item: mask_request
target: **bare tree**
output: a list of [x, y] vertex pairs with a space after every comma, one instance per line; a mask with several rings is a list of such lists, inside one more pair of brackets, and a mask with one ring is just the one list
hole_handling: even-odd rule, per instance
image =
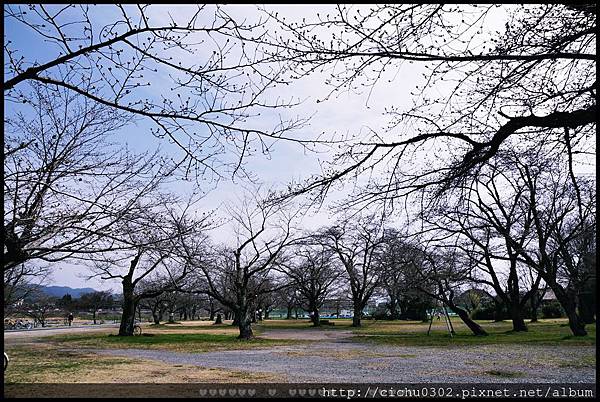
[[135, 207], [136, 200], [153, 189], [168, 173], [166, 166], [156, 154], [136, 155], [110, 141], [115, 132], [131, 121], [123, 114], [101, 104], [95, 103], [63, 89], [33, 84], [31, 95], [27, 98], [33, 108], [29, 112], [8, 116], [6, 122], [4, 177], [3, 268], [7, 270], [25, 263], [38, 265], [41, 261], [55, 262], [104, 250], [108, 243], [99, 241], [111, 237], [111, 229], [125, 212]]
[[449, 307], [465, 324], [476, 336], [487, 336], [488, 334], [480, 325], [470, 318], [468, 312], [457, 304], [460, 289], [467, 283], [472, 268], [469, 264], [465, 264], [461, 255], [456, 249], [434, 248], [431, 250], [421, 250], [421, 253], [415, 253], [415, 264], [419, 265], [421, 269], [417, 271], [420, 277], [417, 283], [418, 288], [436, 300]]
[[[458, 189], [465, 197], [458, 196], [435, 209], [424, 215], [427, 222], [433, 227], [441, 230], [443, 237], [451, 236], [457, 240], [449, 246], [458, 248], [465, 258], [470, 260], [474, 269], [470, 275], [470, 280], [477, 284], [489, 286], [495, 293], [492, 297], [500, 305], [506, 306], [512, 320], [514, 331], [527, 331], [523, 314], [527, 303], [537, 294], [542, 277], [519, 259], [519, 251], [533, 240], [531, 236], [533, 221], [533, 217], [530, 211], [519, 208], [528, 195], [524, 186], [506, 179], [503, 170], [510, 174], [502, 161], [500, 166], [491, 161], [480, 172], [476, 181], [471, 188]], [[534, 277], [527, 287], [521, 276], [527, 270], [531, 270]]]
[[361, 325], [362, 312], [379, 284], [382, 272], [380, 259], [384, 241], [382, 219], [375, 216], [365, 216], [353, 219], [345, 219], [341, 224], [321, 230], [317, 235], [321, 243], [335, 254], [343, 266], [346, 273], [346, 277], [349, 282], [354, 311], [352, 326], [357, 327]]
[[[198, 219], [192, 217], [190, 208], [194, 205], [194, 196], [178, 211], [177, 199], [163, 195], [164, 198], [140, 200], [139, 208], [122, 218], [117, 227], [113, 228], [115, 235], [121, 237], [121, 243], [127, 246], [122, 252], [111, 251], [93, 259], [93, 276], [106, 280], [120, 279], [123, 287], [123, 311], [119, 333], [120, 336], [132, 336], [136, 309], [141, 300], [157, 296], [168, 290], [174, 290], [183, 286], [183, 281], [192, 269], [183, 257], [182, 250], [186, 243], [192, 236], [201, 233], [209, 227], [210, 221], [206, 215]], [[144, 288], [136, 287], [142, 280], [151, 275], [157, 275], [161, 280], [147, 282]], [[159, 197], [161, 193], [155, 193], [153, 197]]]
[[517, 162], [518, 178], [525, 186], [528, 197], [521, 207], [533, 216], [532, 230], [535, 234], [535, 241], [520, 248], [517, 240], [506, 234], [507, 238], [520, 253], [520, 258], [540, 275], [554, 293], [567, 314], [571, 330], [575, 336], [586, 336], [585, 323], [578, 310], [578, 296], [585, 284], [594, 274], [588, 267], [588, 258], [595, 250], [595, 245], [590, 234], [596, 232], [596, 197], [594, 184], [592, 180], [570, 174], [565, 176], [560, 174], [564, 169], [563, 165], [569, 161], [541, 159], [536, 157], [535, 161]]
[[301, 298], [304, 303], [303, 308], [310, 313], [313, 326], [320, 326], [320, 315], [319, 311], [323, 304], [326, 298], [330, 295], [333, 288], [337, 283], [342, 273], [335, 260], [335, 256], [330, 248], [322, 244], [311, 244], [310, 238], [306, 244], [295, 248], [292, 252], [294, 257], [288, 259], [282, 265], [282, 270], [290, 279], [290, 286], [298, 292]]
[[287, 205], [268, 203], [261, 200], [257, 192], [242, 200], [238, 208], [229, 210], [234, 224], [236, 245], [232, 247], [220, 247], [213, 251], [211, 259], [208, 255], [204, 239], [193, 243], [189, 242], [185, 243], [186, 256], [190, 265], [196, 268], [199, 274], [198, 282], [186, 287], [192, 291], [209, 295], [234, 312], [234, 324], [239, 327], [239, 339], [249, 339], [253, 337], [251, 325], [256, 299], [261, 294], [275, 291], [276, 289], [263, 285], [269, 281], [273, 265], [282, 257], [284, 248], [293, 242], [292, 229], [293, 214], [286, 213]]
[[[376, 202], [393, 204], [394, 199], [431, 187], [431, 203], [457, 184], [466, 185], [485, 162], [502, 151], [514, 147], [523, 152], [541, 147], [548, 156], [559, 155], [566, 150], [562, 129], [570, 128], [573, 148], [578, 153], [593, 157], [595, 146], [593, 139], [596, 117], [596, 12], [593, 4], [572, 5], [554, 4], [499, 5], [414, 4], [378, 5], [366, 6], [336, 5], [329, 14], [304, 19], [285, 18], [267, 10], [267, 14], [278, 21], [280, 29], [267, 36], [266, 50], [290, 65], [296, 76], [304, 76], [319, 71], [328, 75], [325, 81], [333, 89], [325, 99], [344, 91], [372, 91], [374, 86], [402, 80], [407, 64], [420, 68], [422, 80], [416, 78], [411, 90], [412, 106], [391, 105], [387, 110], [390, 124], [380, 129], [372, 129], [367, 137], [355, 131], [356, 139], [350, 138], [322, 174], [292, 186], [291, 194], [315, 191], [323, 197], [336, 181], [361, 175], [369, 176], [369, 184], [347, 203], [365, 205]], [[371, 175], [375, 168], [380, 168], [382, 175]]]
[[416, 271], [421, 268], [414, 263], [419, 259], [414, 255], [417, 251], [396, 228], [385, 228], [384, 239], [381, 261], [382, 267], [382, 276], [380, 286], [389, 299], [387, 306], [390, 313], [390, 319], [394, 320], [401, 317], [408, 318], [409, 312], [414, 318], [427, 319], [427, 308], [430, 303], [430, 297], [425, 294], [415, 285], [419, 277]]
[[[139, 302], [139, 306], [150, 310], [152, 315], [153, 322], [156, 326], [160, 324], [167, 309], [167, 305], [163, 291], [159, 294], [143, 298]], [[154, 278], [151, 279], [145, 278], [137, 284], [138, 292], [149, 294], [155, 292], [146, 292], [147, 288], [151, 290], [164, 288], [164, 284], [158, 283], [157, 285], [156, 281], [160, 281], [160, 279]]]
[[282, 287], [273, 293], [276, 301], [277, 306], [286, 310], [286, 319], [291, 319], [292, 317], [293, 310], [298, 308], [300, 303], [299, 296], [298, 292], [296, 288], [292, 286], [292, 280], [288, 279], [287, 286]]
[[45, 328], [47, 320], [56, 307], [57, 298], [48, 295], [40, 290], [36, 290], [28, 295], [28, 296], [19, 307], [19, 312], [26, 316], [31, 317], [34, 321], [34, 326], [40, 325]]
[[28, 263], [24, 263], [3, 270], [3, 297], [4, 315], [9, 316], [18, 309], [18, 304], [35, 292], [45, 283], [49, 274], [49, 270], [47, 266], [41, 266], [37, 264]]
[[110, 307], [113, 303], [113, 298], [111, 292], [107, 291], [95, 291], [97, 292], [86, 293], [81, 295], [77, 303], [78, 307], [86, 309], [92, 312], [93, 316], [93, 323], [96, 324], [96, 315], [99, 309], [104, 308]]
[[[5, 10], [5, 23], [32, 35], [45, 43], [44, 57], [26, 58], [19, 53], [20, 37], [11, 37], [5, 43], [5, 99], [20, 102], [24, 93], [23, 84], [32, 81], [53, 88], [59, 87], [88, 98], [92, 102], [132, 115], [148, 119], [154, 126], [152, 134], [159, 138], [168, 138], [182, 150], [182, 156], [178, 163], [186, 173], [198, 177], [206, 172], [222, 177], [224, 167], [232, 174], [244, 174], [243, 160], [249, 155], [257, 153], [268, 154], [275, 140], [303, 141], [286, 136], [288, 131], [302, 126], [305, 121], [280, 119], [280, 123], [269, 129], [263, 129], [260, 114], [292, 106], [297, 102], [269, 95], [269, 88], [286, 83], [281, 78], [283, 68], [258, 51], [252, 42], [264, 34], [266, 20], [262, 18], [254, 22], [236, 21], [219, 5], [182, 6], [181, 13], [165, 13], [163, 8], [146, 5], [6, 5]], [[147, 90], [151, 85], [158, 88], [153, 94]], [[169, 95], [165, 97], [162, 86], [170, 89]]]

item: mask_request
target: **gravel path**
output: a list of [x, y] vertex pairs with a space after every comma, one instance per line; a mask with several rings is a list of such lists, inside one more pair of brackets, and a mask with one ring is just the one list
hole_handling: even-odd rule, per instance
[[499, 382], [525, 382], [558, 383], [571, 382], [596, 383], [595, 365], [573, 366], [573, 363], [595, 356], [595, 346], [570, 346], [560, 347], [537, 345], [499, 345], [461, 346], [445, 348], [372, 345], [353, 342], [348, 339], [350, 333], [345, 331], [324, 331], [319, 339], [315, 332], [276, 330], [261, 335], [269, 338], [286, 339], [297, 336], [303, 339], [311, 339], [317, 341], [299, 346], [277, 346], [266, 349], [221, 351], [205, 353], [184, 353], [167, 351], [131, 349], [93, 350], [94, 353], [152, 359], [175, 364], [185, 364], [205, 367], [284, 374], [290, 382], [398, 383], [423, 382], [453, 383]]

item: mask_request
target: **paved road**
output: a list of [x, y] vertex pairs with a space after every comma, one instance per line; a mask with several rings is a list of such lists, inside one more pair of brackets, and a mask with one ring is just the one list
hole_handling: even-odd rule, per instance
[[131, 357], [153, 359], [174, 364], [187, 364], [205, 367], [284, 374], [290, 382], [341, 382], [358, 383], [387, 382], [391, 383], [410, 382], [474, 383], [479, 382], [541, 382], [545, 383], [572, 382], [593, 383], [596, 379], [595, 367], [588, 366], [578, 367], [569, 366], [574, 362], [595, 355], [595, 346], [567, 346], [561, 347], [537, 345], [495, 345], [461, 346], [444, 348], [422, 347], [403, 347], [380, 345], [368, 345], [350, 341], [350, 331], [273, 330], [264, 332], [262, 337], [289, 339], [295, 337], [316, 342], [295, 346], [278, 346], [265, 349], [220, 351], [207, 353], [185, 353], [156, 350], [124, 349], [110, 350], [93, 350], [94, 353]]
[[98, 332], [105, 331], [112, 328], [118, 328], [120, 324], [100, 324], [94, 325], [64, 327], [55, 327], [37, 328], [29, 330], [4, 330], [4, 338], [5, 342], [17, 342], [20, 340], [26, 340], [30, 341], [35, 338], [58, 335], [68, 333], [77, 333]]

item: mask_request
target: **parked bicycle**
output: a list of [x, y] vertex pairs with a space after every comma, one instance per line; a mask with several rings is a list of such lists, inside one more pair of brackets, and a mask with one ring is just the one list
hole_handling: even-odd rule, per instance
[[7, 330], [29, 330], [33, 328], [33, 326], [30, 322], [26, 321], [18, 320], [17, 321], [5, 320], [4, 325], [4, 329]]

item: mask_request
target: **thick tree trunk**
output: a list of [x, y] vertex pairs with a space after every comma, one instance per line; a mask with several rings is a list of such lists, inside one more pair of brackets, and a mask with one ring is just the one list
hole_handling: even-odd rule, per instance
[[555, 286], [550, 285], [555, 293], [557, 299], [565, 311], [569, 321], [569, 326], [574, 336], [586, 336], [587, 332], [585, 329], [585, 323], [577, 313], [576, 301], [574, 295], [570, 295], [565, 291], [557, 285]]
[[390, 301], [388, 305], [390, 310], [390, 319], [393, 320], [397, 320], [398, 318], [398, 307], [396, 301], [397, 300], [393, 297], [390, 297]]
[[469, 317], [467, 311], [457, 306], [453, 303], [447, 303], [448, 307], [460, 317], [461, 319], [473, 333], [474, 335], [479, 336], [487, 336], [488, 334], [483, 328]]
[[594, 318], [595, 310], [595, 302], [594, 300], [595, 296], [591, 296], [587, 294], [580, 294], [578, 297], [578, 309], [579, 315], [582, 321], [586, 324], [591, 324], [595, 322], [595, 316]]
[[133, 329], [135, 320], [136, 306], [134, 295], [134, 287], [132, 283], [130, 278], [125, 278], [123, 281], [123, 309], [119, 331], [118, 336], [133, 336]]
[[288, 320], [292, 318], [292, 307], [289, 307], [288, 305], [287, 310], [286, 319]]
[[253, 338], [253, 332], [251, 326], [251, 314], [247, 310], [246, 306], [245, 311], [240, 311], [240, 317], [238, 326], [239, 330], [239, 334], [238, 339], [249, 339]]
[[569, 320], [569, 326], [574, 336], [586, 336], [587, 332], [585, 329], [585, 324], [580, 318], [577, 313], [575, 309], [570, 309], [570, 311], [566, 311], [566, 314]]
[[518, 300], [513, 300], [511, 307], [511, 316], [513, 327], [513, 332], [524, 332], [528, 331], [528, 329], [523, 318]]
[[318, 327], [321, 325], [320, 320], [320, 314], [318, 308], [313, 308], [312, 310], [312, 314], [311, 319], [314, 327]]
[[209, 316], [209, 320], [211, 321], [215, 319], [215, 313], [214, 309], [210, 309]]
[[354, 308], [354, 312], [353, 316], [352, 327], [359, 327], [361, 326], [361, 322], [362, 308], [359, 306]]
[[160, 317], [158, 313], [154, 311], [153, 310], [152, 316], [153, 314], [153, 320], [154, 324], [159, 325], [160, 323]]
[[220, 313], [216, 315], [216, 321], [215, 319], [214, 325], [218, 325], [223, 323], [221, 314]]

